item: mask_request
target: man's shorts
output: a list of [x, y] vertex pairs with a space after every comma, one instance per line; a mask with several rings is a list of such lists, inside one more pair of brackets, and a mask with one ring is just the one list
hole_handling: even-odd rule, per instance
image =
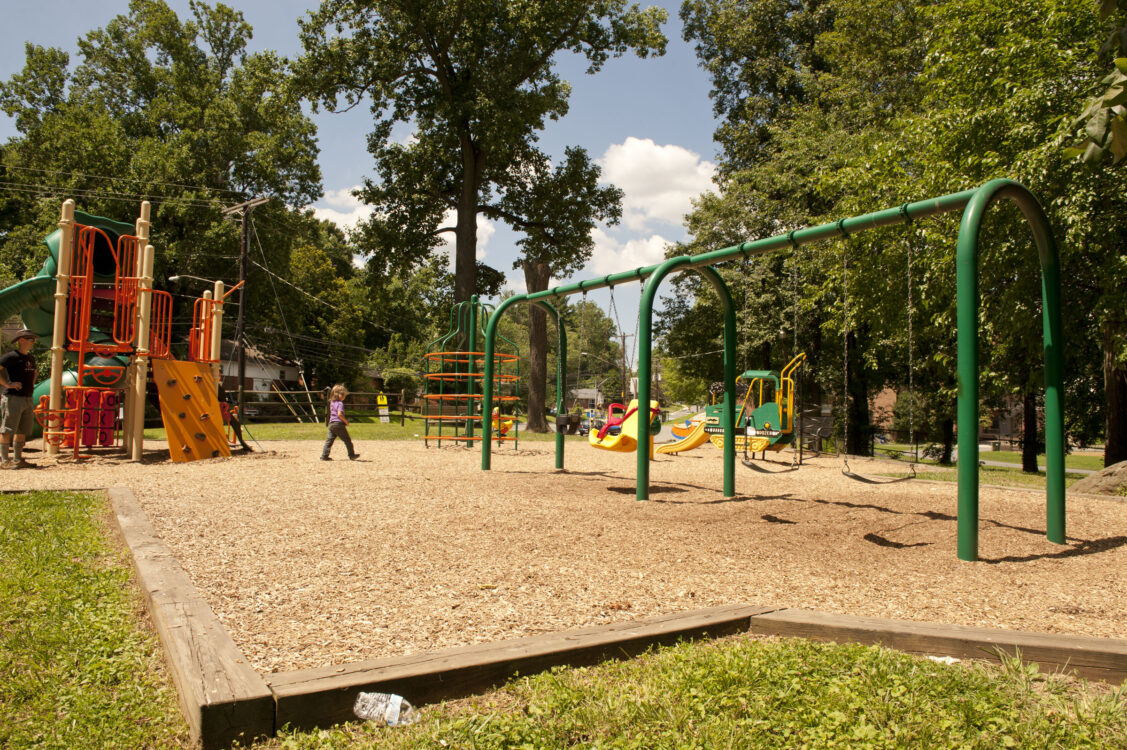
[[27, 436], [32, 432], [34, 421], [33, 399], [30, 397], [5, 395], [0, 402], [0, 434], [7, 435], [14, 434]]

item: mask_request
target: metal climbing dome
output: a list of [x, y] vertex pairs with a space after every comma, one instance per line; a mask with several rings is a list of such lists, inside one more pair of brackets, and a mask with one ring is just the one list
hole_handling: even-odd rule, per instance
[[[485, 352], [477, 350], [485, 338], [484, 325], [494, 310], [493, 306], [481, 303], [476, 295], [469, 301], [456, 304], [451, 311], [449, 332], [428, 344], [424, 359], [425, 394], [423, 399], [424, 439], [427, 448], [432, 440], [441, 447], [444, 441], [469, 445], [481, 440], [482, 409], [485, 371]], [[520, 378], [520, 362], [519, 349], [514, 342], [498, 335], [498, 350], [493, 353], [493, 406], [491, 423], [493, 438], [499, 445], [511, 441], [516, 448], [519, 434], [519, 423], [515, 413], [519, 398], [517, 391]]]

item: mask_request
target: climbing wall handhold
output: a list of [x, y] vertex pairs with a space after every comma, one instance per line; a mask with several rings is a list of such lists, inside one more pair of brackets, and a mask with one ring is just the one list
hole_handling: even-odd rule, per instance
[[170, 360], [154, 360], [154, 377], [158, 385], [162, 415], [172, 459], [176, 461], [190, 461], [217, 456], [229, 456], [230, 451], [221, 420], [212, 417], [220, 407], [216, 399], [216, 389], [210, 366], [204, 363]]

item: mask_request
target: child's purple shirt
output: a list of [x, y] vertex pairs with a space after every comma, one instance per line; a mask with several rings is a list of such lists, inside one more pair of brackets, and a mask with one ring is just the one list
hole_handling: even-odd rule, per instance
[[343, 411], [343, 401], [334, 401], [336, 400], [330, 402], [330, 415], [329, 422], [338, 422], [342, 421]]

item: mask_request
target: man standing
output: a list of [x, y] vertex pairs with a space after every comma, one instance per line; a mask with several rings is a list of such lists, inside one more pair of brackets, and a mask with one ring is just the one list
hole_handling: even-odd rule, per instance
[[[33, 466], [22, 457], [25, 441], [33, 426], [33, 394], [36, 371], [35, 357], [31, 354], [37, 335], [32, 331], [25, 328], [17, 333], [15, 339], [16, 349], [0, 356], [0, 388], [4, 388], [0, 403], [0, 468], [5, 469], [27, 468]], [[10, 449], [14, 452], [14, 456], [9, 455]]]

